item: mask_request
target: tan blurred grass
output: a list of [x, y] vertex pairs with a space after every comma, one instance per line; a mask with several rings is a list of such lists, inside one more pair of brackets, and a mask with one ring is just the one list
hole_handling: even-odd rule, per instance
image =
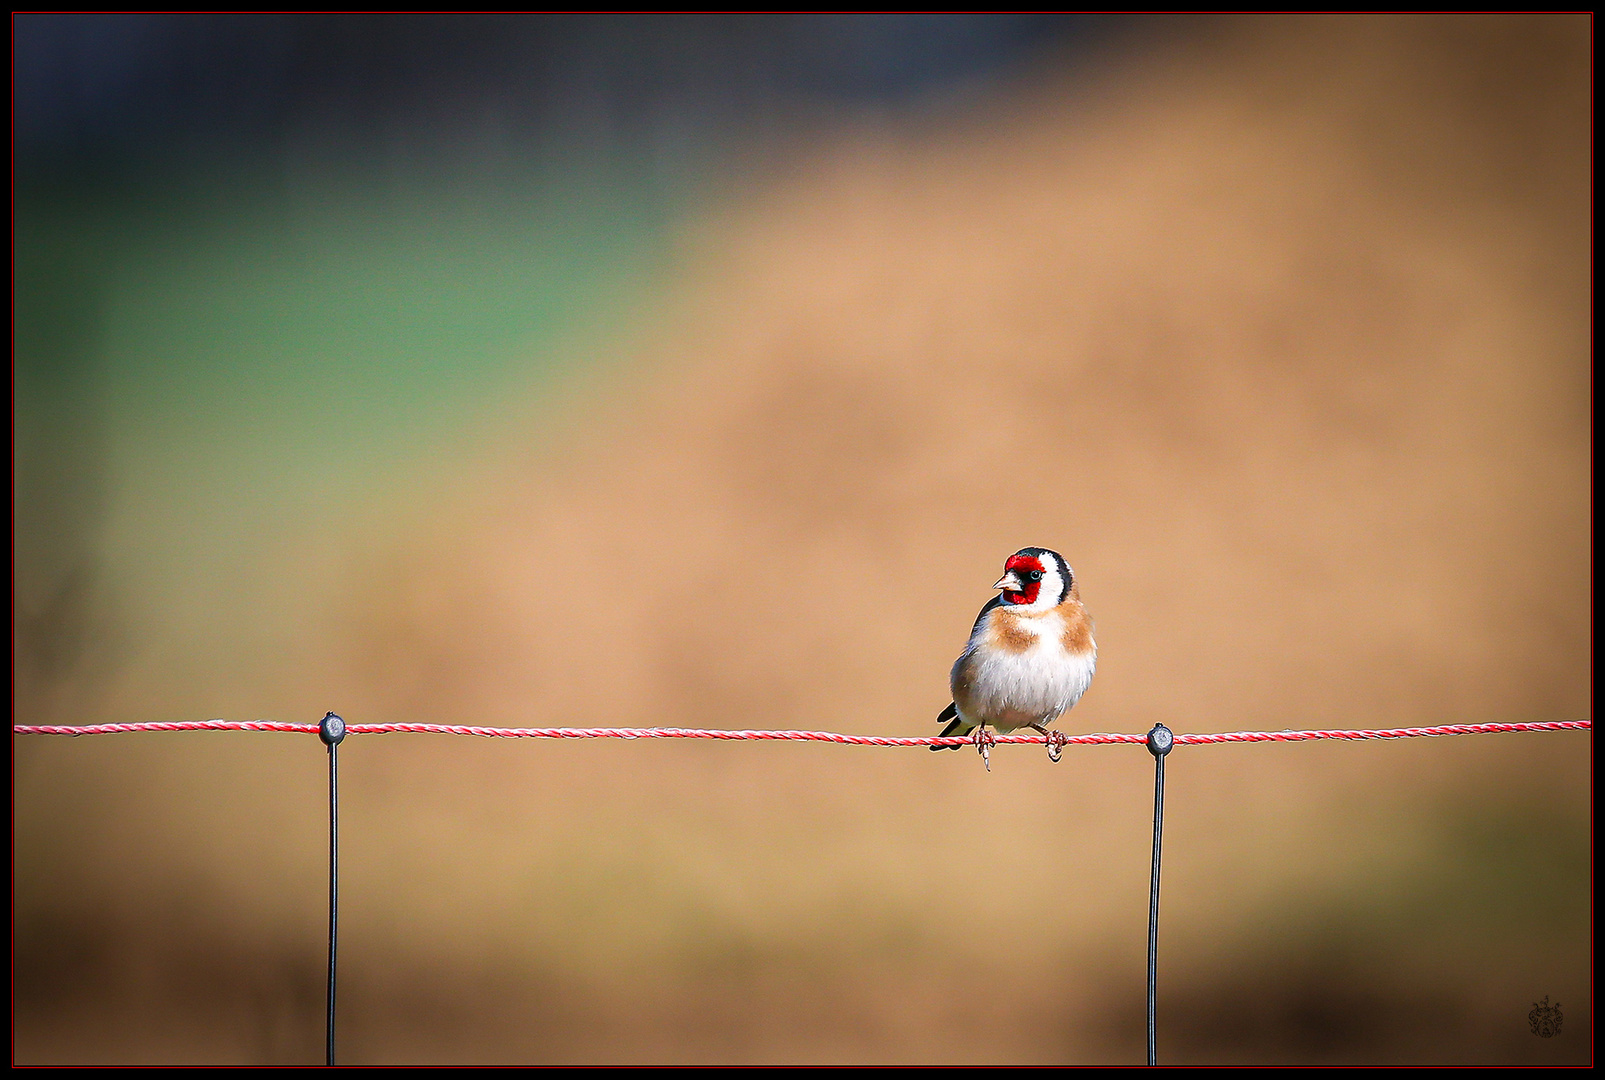
[[[801, 726], [919, 735], [945, 702], [945, 672], [1003, 556], [1028, 543], [1065, 552], [1098, 624], [1101, 670], [1067, 730], [1425, 724], [1591, 716], [1590, 24], [1582, 18], [1223, 20], [1114, 53], [1070, 79], [1048, 67], [986, 97], [820, 139], [721, 211], [688, 225], [677, 281], [616, 347], [636, 360], [571, 385], [558, 405], [511, 403], [465, 455], [421, 466], [341, 526], [263, 554], [295, 572], [269, 584], [278, 611], [304, 604], [306, 624], [170, 638], [93, 687], [50, 691], [97, 718], [244, 715], [477, 722]], [[391, 737], [345, 747], [345, 1060], [1138, 1060], [1150, 773], [1147, 756], [1124, 749], [998, 754], [991, 775], [971, 756], [788, 746], [535, 745]], [[1591, 1023], [1587, 841], [1590, 737], [1555, 734], [1374, 745], [1197, 749], [1172, 758], [1161, 1053], [1173, 1060], [1585, 1060]], [[322, 757], [285, 736], [14, 740], [18, 1060], [317, 1060]], [[1525, 1010], [1544, 993], [1567, 1003], [1567, 1037], [1542, 1043], [1525, 1033]]]

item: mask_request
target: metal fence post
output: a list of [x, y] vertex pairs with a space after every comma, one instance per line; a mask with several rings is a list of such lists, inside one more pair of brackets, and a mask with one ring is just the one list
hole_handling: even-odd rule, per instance
[[335, 1065], [336, 968], [338, 907], [338, 788], [337, 749], [346, 734], [345, 721], [330, 711], [319, 724], [319, 738], [327, 745], [329, 758], [329, 907], [328, 974], [326, 1018], [326, 1065]]
[[1151, 870], [1147, 981], [1147, 1064], [1156, 1066], [1156, 1004], [1158, 912], [1159, 906], [1165, 757], [1174, 746], [1174, 735], [1164, 724], [1156, 724], [1147, 735], [1146, 745], [1156, 762], [1153, 840]]

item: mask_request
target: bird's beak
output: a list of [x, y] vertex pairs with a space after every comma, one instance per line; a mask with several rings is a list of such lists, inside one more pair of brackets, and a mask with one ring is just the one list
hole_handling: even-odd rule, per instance
[[1023, 585], [1020, 579], [1014, 571], [1009, 571], [992, 586], [992, 588], [1018, 592], [1023, 591]]

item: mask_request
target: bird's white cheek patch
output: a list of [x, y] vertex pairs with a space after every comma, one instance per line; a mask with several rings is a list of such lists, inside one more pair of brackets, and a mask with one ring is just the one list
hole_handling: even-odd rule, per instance
[[1020, 594], [1029, 598], [1019, 603], [1020, 610], [1027, 612], [1047, 612], [1058, 606], [1061, 596], [1064, 592], [1064, 580], [1055, 566], [1050, 563], [1042, 568], [1043, 577], [1040, 581], [1031, 583], [1029, 594]]

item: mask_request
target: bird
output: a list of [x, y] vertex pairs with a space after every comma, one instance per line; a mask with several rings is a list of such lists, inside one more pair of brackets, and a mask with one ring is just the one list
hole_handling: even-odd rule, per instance
[[[981, 609], [964, 649], [951, 668], [950, 685], [953, 700], [937, 717], [942, 737], [965, 737], [977, 728], [989, 726], [1004, 734], [1027, 726], [1052, 737], [1046, 726], [1072, 708], [1086, 692], [1094, 675], [1097, 654], [1092, 620], [1082, 603], [1074, 572], [1061, 555], [1047, 548], [1027, 546], [1007, 559], [1002, 577], [991, 587], [1002, 591]], [[932, 746], [931, 750], [958, 749], [954, 746]]]

